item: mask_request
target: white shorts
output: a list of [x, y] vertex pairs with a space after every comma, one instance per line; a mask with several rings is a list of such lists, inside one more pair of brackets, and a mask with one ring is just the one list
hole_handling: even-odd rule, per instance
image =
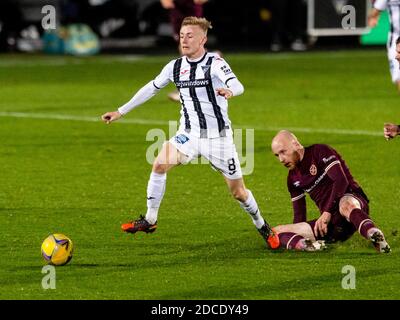
[[184, 162], [184, 164], [188, 163], [194, 159], [202, 156], [208, 160], [213, 168], [221, 172], [226, 177], [229, 179], [238, 179], [242, 178], [242, 172], [235, 144], [234, 144], [232, 135], [227, 135], [226, 137], [208, 138], [199, 138], [185, 132], [178, 131], [175, 136], [170, 139], [169, 142], [187, 157]]
[[[391, 47], [388, 47], [388, 55], [389, 65], [392, 81], [394, 83], [400, 81], [400, 67], [399, 62], [395, 59], [396, 55], [396, 41], [391, 41], [393, 42]], [[394, 39], [397, 39], [397, 37], [394, 37]]]

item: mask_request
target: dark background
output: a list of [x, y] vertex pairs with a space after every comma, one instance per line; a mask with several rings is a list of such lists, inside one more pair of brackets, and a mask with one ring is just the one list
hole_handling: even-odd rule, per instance
[[[41, 19], [45, 16], [41, 12], [42, 6], [50, 4], [56, 8], [58, 24], [64, 25], [78, 22], [87, 24], [98, 34], [101, 41], [106, 40], [102, 46], [102, 51], [124, 51], [135, 52], [140, 51], [143, 47], [172, 48], [177, 48], [168, 28], [169, 22], [167, 10], [163, 9], [159, 0], [39, 0], [0, 0], [0, 51], [18, 51], [16, 44], [19, 38], [36, 38], [42, 35]], [[251, 0], [243, 1], [221, 0], [210, 0], [204, 7], [204, 16], [212, 21], [214, 28], [210, 33], [209, 46], [223, 49], [240, 47], [241, 51], [259, 49], [267, 51], [272, 41], [274, 24], [273, 0]], [[286, 12], [285, 23], [287, 30], [291, 30], [293, 21], [301, 21], [301, 33], [305, 42], [312, 43], [312, 48], [322, 48], [335, 46], [344, 47], [359, 47], [359, 36], [348, 36], [320, 37], [316, 39], [310, 39], [307, 35], [307, 7], [306, 0], [300, 0], [302, 4], [301, 9], [294, 10], [290, 5], [290, 0]], [[117, 39], [138, 39], [140, 40], [124, 46], [118, 46]], [[325, 13], [319, 11], [319, 20], [324, 19], [329, 23], [329, 18], [324, 18]], [[153, 39], [149, 45], [139, 39]], [[291, 42], [290, 33], [283, 41]], [[327, 4], [337, 0], [326, 0]], [[38, 31], [32, 33], [33, 27]], [[352, 0], [360, 2], [364, 0]]]

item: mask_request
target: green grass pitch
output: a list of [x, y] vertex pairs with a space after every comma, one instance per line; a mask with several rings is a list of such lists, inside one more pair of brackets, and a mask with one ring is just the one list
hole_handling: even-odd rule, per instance
[[[153, 234], [128, 235], [121, 232], [120, 225], [146, 211], [145, 193], [151, 165], [146, 162], [145, 153], [153, 141], [145, 141], [148, 130], [159, 128], [168, 132], [167, 121], [179, 119], [179, 106], [165, 98], [172, 85], [119, 122], [108, 126], [99, 121], [90, 121], [105, 112], [114, 110], [131, 98], [132, 94], [156, 75], [173, 56], [102, 56], [89, 58], [0, 55], [0, 161], [1, 165], [0, 204], [0, 299], [400, 299], [399, 224], [400, 139], [388, 142], [382, 136], [383, 123], [389, 121], [400, 122], [400, 97], [390, 82], [385, 49], [368, 51], [350, 51], [274, 55], [264, 54], [226, 54], [226, 58], [245, 87], [244, 95], [230, 99], [230, 116], [235, 128], [255, 128], [254, 172], [244, 177], [247, 187], [252, 190], [266, 219], [273, 225], [292, 222], [291, 202], [286, 189], [286, 169], [279, 164], [269, 149], [271, 139], [278, 129], [290, 127], [304, 144], [329, 143], [342, 154], [356, 178], [370, 198], [371, 217], [384, 232], [393, 250], [390, 255], [380, 255], [358, 233], [345, 243], [332, 245], [329, 250], [319, 253], [268, 251], [247, 215], [231, 197], [221, 176], [207, 165], [189, 165], [177, 168], [168, 174], [167, 191], [160, 210], [158, 231]], [[75, 255], [68, 265], [56, 268], [56, 290], [44, 290], [41, 285], [43, 261], [40, 252], [41, 243], [49, 233], [64, 232], [74, 241]], [[342, 289], [342, 267], [352, 265], [356, 270], [356, 290]], [[309, 200], [309, 218], [317, 217], [316, 209]]]

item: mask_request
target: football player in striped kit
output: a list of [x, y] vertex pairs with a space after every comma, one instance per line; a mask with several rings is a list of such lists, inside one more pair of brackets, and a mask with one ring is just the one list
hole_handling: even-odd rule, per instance
[[207, 52], [204, 47], [207, 40], [207, 32], [211, 25], [205, 18], [188, 17], [183, 20], [180, 32], [180, 45], [183, 56], [168, 63], [157, 77], [139, 90], [130, 101], [113, 112], [107, 112], [102, 117], [103, 121], [109, 123], [118, 119], [133, 109], [151, 98], [170, 82], [174, 83], [179, 91], [181, 103], [181, 116], [179, 129], [175, 136], [166, 142], [154, 162], [147, 188], [147, 213], [136, 220], [122, 225], [123, 232], [134, 233], [139, 231], [152, 232], [157, 228], [157, 220], [159, 208], [165, 191], [167, 172], [180, 164], [184, 164], [199, 156], [203, 156], [210, 161], [211, 165], [222, 173], [230, 191], [233, 196], [250, 216], [257, 229], [264, 239], [273, 246], [274, 236], [269, 226], [262, 216], [256, 201], [251, 191], [245, 187], [237, 152], [234, 144], [231, 123], [228, 116], [228, 105], [227, 100], [243, 93], [244, 89], [226, 61], [216, 54]]
[[368, 20], [368, 24], [371, 28], [376, 26], [381, 12], [387, 9], [389, 13], [390, 19], [390, 32], [388, 37], [387, 46], [388, 56], [390, 71], [393, 83], [396, 84], [400, 94], [400, 67], [399, 62], [396, 58], [397, 54], [396, 47], [397, 46], [396, 41], [400, 36], [400, 0], [375, 0], [373, 4], [373, 8], [369, 16]]
[[[400, 135], [400, 125], [397, 125], [393, 123], [385, 123], [384, 126], [384, 137], [388, 140], [392, 139], [399, 135]], [[399, 63], [400, 61], [400, 37], [399, 37], [396, 42], [396, 53], [397, 51], [396, 59]]]

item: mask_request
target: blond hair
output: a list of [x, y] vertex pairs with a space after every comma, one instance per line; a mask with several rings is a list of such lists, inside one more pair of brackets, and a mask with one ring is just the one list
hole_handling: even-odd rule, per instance
[[209, 22], [206, 18], [200, 17], [191, 16], [184, 18], [183, 23], [182, 21], [181, 27], [189, 25], [194, 25], [198, 26], [207, 34], [208, 29], [212, 29], [212, 26], [210, 20]]

